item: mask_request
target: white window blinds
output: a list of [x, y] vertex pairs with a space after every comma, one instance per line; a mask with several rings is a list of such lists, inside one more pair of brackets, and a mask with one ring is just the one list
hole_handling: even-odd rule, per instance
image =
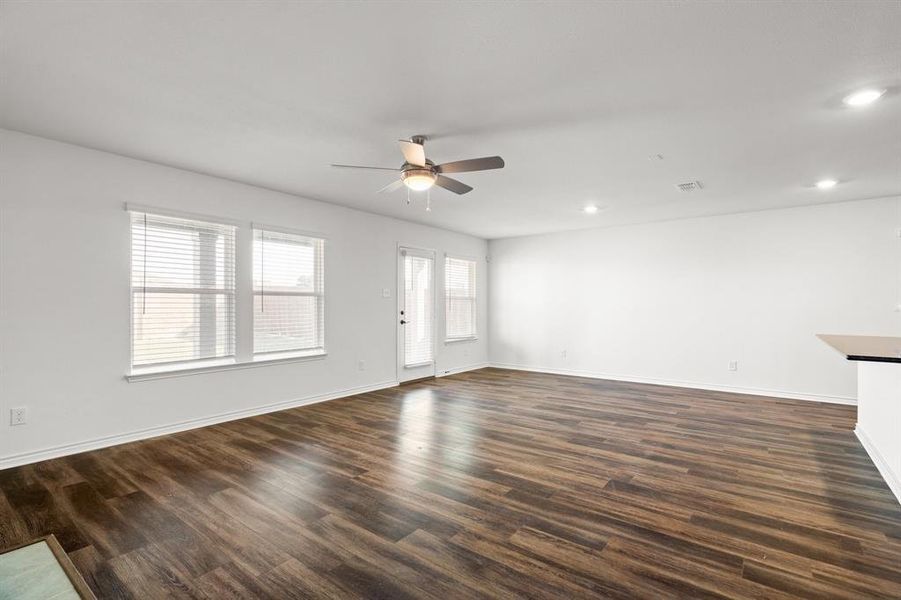
[[279, 352], [324, 351], [324, 239], [267, 230], [255, 227], [253, 247], [254, 260], [253, 279], [254, 311], [253, 315], [254, 335], [253, 345], [255, 354]]
[[420, 256], [408, 252], [404, 256], [404, 314], [403, 318], [406, 323], [404, 327], [404, 365], [408, 367], [430, 363], [433, 359], [432, 315], [433, 311], [432, 273], [433, 258]]
[[235, 355], [235, 227], [224, 224], [131, 211], [132, 261], [131, 270], [132, 334], [132, 367], [140, 367], [230, 357]]
[[445, 263], [446, 329], [446, 338], [449, 341], [476, 337], [476, 261], [447, 257]]

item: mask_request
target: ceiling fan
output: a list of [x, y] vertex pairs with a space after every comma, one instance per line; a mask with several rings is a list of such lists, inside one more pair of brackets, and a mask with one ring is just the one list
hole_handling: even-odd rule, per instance
[[471, 186], [446, 176], [449, 173], [460, 173], [503, 168], [505, 164], [503, 159], [499, 156], [486, 157], [456, 161], [437, 165], [432, 161], [426, 158], [424, 148], [425, 136], [414, 136], [409, 140], [399, 140], [400, 149], [404, 157], [404, 163], [398, 168], [334, 164], [330, 166], [341, 168], [380, 170], [399, 172], [401, 177], [382, 188], [378, 192], [392, 192], [404, 186], [413, 191], [425, 191], [436, 185], [458, 194], [465, 194], [472, 190]]

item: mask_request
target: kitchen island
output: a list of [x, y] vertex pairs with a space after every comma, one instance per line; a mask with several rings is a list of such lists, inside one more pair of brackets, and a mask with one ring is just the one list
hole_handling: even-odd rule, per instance
[[821, 334], [817, 336], [848, 359], [858, 363], [858, 412], [855, 433], [895, 496], [901, 503], [901, 337], [838, 335]]

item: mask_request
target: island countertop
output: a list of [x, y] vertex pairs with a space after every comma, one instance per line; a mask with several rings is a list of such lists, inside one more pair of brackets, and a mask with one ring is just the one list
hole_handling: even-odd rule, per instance
[[819, 338], [842, 354], [849, 360], [879, 362], [901, 363], [901, 337], [816, 334]]

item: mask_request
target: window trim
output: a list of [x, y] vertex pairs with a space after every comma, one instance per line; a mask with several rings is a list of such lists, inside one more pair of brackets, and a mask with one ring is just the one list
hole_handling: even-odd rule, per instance
[[[282, 227], [271, 227], [258, 222], [251, 222], [249, 230], [251, 243], [249, 280], [250, 284], [249, 296], [250, 300], [250, 338], [248, 342], [250, 359], [245, 362], [267, 362], [267, 356], [301, 354], [316, 352], [316, 355], [326, 355], [328, 351], [327, 342], [327, 333], [328, 329], [326, 321], [328, 313], [326, 309], [327, 287], [327, 260], [330, 253], [328, 249], [328, 239], [325, 235], [321, 234]], [[270, 292], [271, 295], [283, 295], [305, 297], [316, 297], [321, 299], [322, 345], [311, 349], [293, 350], [280, 350], [260, 352], [255, 352], [254, 339], [256, 313], [254, 306], [256, 294], [253, 281], [253, 274], [255, 266], [255, 259], [253, 253], [254, 234], [256, 230], [287, 234], [316, 239], [322, 241], [322, 291], [318, 294], [314, 292], [292, 292], [286, 293]], [[280, 357], [276, 356], [272, 360], [279, 361]]]
[[[237, 361], [239, 351], [238, 318], [239, 305], [238, 274], [238, 233], [241, 229], [242, 222], [199, 213], [192, 213], [131, 203], [124, 203], [125, 213], [128, 219], [129, 240], [128, 245], [128, 255], [129, 275], [127, 281], [127, 290], [129, 297], [128, 331], [129, 361], [125, 378], [144, 372], [166, 372], [190, 369], [192, 364], [205, 361]], [[233, 319], [232, 325], [233, 335], [232, 354], [220, 357], [202, 358], [134, 366], [134, 312], [135, 290], [133, 286], [133, 270], [134, 262], [131, 218], [133, 213], [191, 220], [232, 227], [234, 238], [232, 279], [234, 284], [234, 289], [229, 291], [219, 288], [213, 288], [204, 292], [231, 296]], [[148, 290], [157, 290], [178, 293], [196, 293], [195, 288], [171, 288], [147, 287], [142, 290], [146, 294]]]
[[[257, 222], [127, 202], [122, 204], [127, 217], [126, 226], [128, 233], [128, 257], [129, 272], [125, 282], [125, 292], [128, 296], [128, 336], [129, 357], [124, 379], [131, 383], [243, 369], [305, 362], [328, 359], [328, 352], [326, 347], [327, 315], [326, 305], [328, 260], [328, 236], [321, 233], [268, 225]], [[177, 218], [202, 221], [235, 227], [234, 304], [235, 352], [233, 356], [134, 366], [133, 346], [134, 326], [133, 320], [134, 300], [131, 271], [133, 261], [130, 219], [130, 214], [135, 212]], [[323, 305], [323, 346], [312, 350], [253, 353], [252, 325], [253, 273], [252, 245], [254, 228], [321, 239], [323, 243], [322, 301]], [[245, 340], [240, 325], [243, 310], [250, 310], [250, 338]], [[241, 253], [248, 249], [250, 260], [246, 266]], [[241, 247], [242, 237], [250, 241], [250, 249]], [[251, 300], [249, 308], [245, 309], [242, 295]], [[249, 282], [249, 289], [245, 290], [241, 284], [241, 280]]]
[[188, 212], [178, 210], [131, 203], [125, 203], [124, 208], [127, 213], [137, 212], [144, 213], [166, 217], [204, 221], [217, 224], [233, 226], [239, 228], [246, 225], [245, 221], [208, 214]]
[[[479, 287], [478, 283], [479, 263], [476, 257], [458, 254], [444, 253], [445, 259], [443, 267], [443, 285], [444, 305], [444, 344], [447, 345], [462, 342], [468, 342], [477, 341], [479, 337], [478, 316], [479, 318], [478, 293]], [[475, 290], [472, 297], [474, 317], [473, 320], [473, 334], [465, 336], [456, 336], [452, 337], [448, 335], [447, 318], [447, 302], [448, 298], [447, 281], [447, 263], [448, 259], [463, 261], [467, 261], [473, 263], [475, 271], [474, 282]]]
[[478, 335], [472, 335], [470, 336], [462, 337], [446, 338], [444, 342], [445, 345], [449, 345], [464, 342], [471, 342], [478, 341], [479, 338]]
[[257, 229], [285, 234], [316, 238], [328, 243], [329, 237], [322, 233], [309, 230], [304, 230], [280, 226], [269, 225], [256, 221], [250, 221], [249, 225], [252, 234], [252, 230]]
[[[192, 362], [205, 364], [193, 364], [188, 362], [176, 363], [181, 367], [172, 369], [152, 368], [139, 368], [128, 373], [123, 377], [130, 383], [227, 371], [276, 365], [307, 362], [327, 358], [327, 351], [313, 353], [284, 353], [285, 356], [260, 357], [247, 361], [239, 361], [235, 359], [203, 359]], [[171, 366], [174, 363], [166, 363]]]

